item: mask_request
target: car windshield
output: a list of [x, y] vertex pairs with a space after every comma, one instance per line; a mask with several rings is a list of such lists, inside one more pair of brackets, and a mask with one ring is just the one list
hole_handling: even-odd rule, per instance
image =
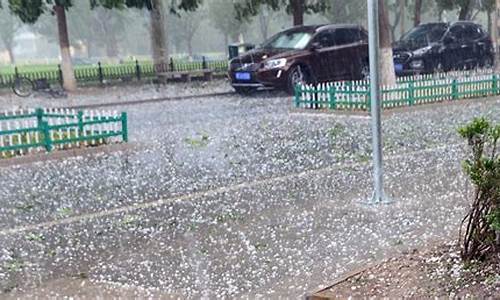
[[419, 48], [424, 47], [432, 43], [439, 41], [445, 33], [447, 29], [447, 24], [428, 24], [426, 25], [422, 25], [414, 28], [407, 33], [400, 39], [400, 43], [407, 46], [414, 48]]
[[267, 48], [288, 49], [304, 49], [307, 45], [311, 39], [312, 34], [308, 32], [292, 31], [293, 32], [287, 31], [289, 32], [283, 32], [276, 35], [262, 45], [262, 48]]

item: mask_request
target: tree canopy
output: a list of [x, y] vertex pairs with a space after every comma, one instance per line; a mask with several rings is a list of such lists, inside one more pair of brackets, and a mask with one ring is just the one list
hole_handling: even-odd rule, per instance
[[490, 11], [494, 8], [495, 0], [484, 0], [480, 1], [468, 0], [436, 0], [437, 5], [439, 9], [444, 10], [448, 10], [459, 9], [459, 20], [467, 20], [471, 18], [473, 10], [476, 9], [482, 11]]
[[264, 5], [276, 11], [285, 8], [288, 14], [294, 14], [292, 15], [307, 13], [317, 13], [326, 11], [330, 6], [331, 1], [327, 0], [243, 0], [240, 2], [236, 2], [235, 5], [238, 20], [247, 19], [258, 14]]
[[[75, 0], [8, 0], [9, 7], [13, 14], [17, 15], [23, 22], [32, 24], [36, 22], [41, 15], [49, 10], [51, 6], [56, 5], [61, 6], [67, 9], [73, 6]], [[89, 0], [89, 8], [93, 8], [98, 6], [102, 6], [109, 9], [116, 8], [120, 9], [129, 7], [130, 8], [134, 7], [139, 9], [146, 8], [150, 10], [152, 9], [152, 0]], [[175, 13], [180, 10], [189, 11], [195, 11], [202, 2], [202, 0], [171, 0], [170, 10]]]

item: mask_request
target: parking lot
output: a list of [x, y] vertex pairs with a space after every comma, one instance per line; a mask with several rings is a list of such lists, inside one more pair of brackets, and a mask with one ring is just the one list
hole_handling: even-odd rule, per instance
[[[65, 292], [56, 283], [89, 280], [96, 286], [106, 286], [111, 295], [123, 295], [124, 290], [167, 298], [178, 297], [236, 297], [277, 296], [300, 297], [352, 270], [391, 255], [454, 238], [467, 204], [467, 184], [459, 167], [466, 146], [456, 133], [456, 127], [482, 114], [499, 121], [500, 100], [492, 99], [404, 111], [386, 115], [383, 122], [387, 185], [385, 190], [393, 202], [387, 205], [370, 206], [363, 203], [371, 195], [370, 118], [360, 115], [306, 112], [293, 110], [290, 98], [278, 93], [260, 93], [251, 97], [233, 95], [110, 108], [129, 112], [131, 142], [139, 147], [117, 152], [0, 168], [0, 287], [4, 292], [14, 290], [13, 295], [45, 295]], [[39, 100], [33, 99], [24, 105], [37, 105]], [[46, 288], [32, 289], [35, 284]]]

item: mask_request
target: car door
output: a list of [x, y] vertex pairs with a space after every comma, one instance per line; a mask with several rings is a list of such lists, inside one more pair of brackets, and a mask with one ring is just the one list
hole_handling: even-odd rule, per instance
[[466, 36], [468, 44], [470, 45], [468, 49], [470, 50], [468, 54], [469, 56], [469, 62], [470, 66], [475, 67], [481, 64], [489, 45], [487, 44], [488, 40], [487, 36], [478, 25], [472, 23], [466, 25]]
[[360, 73], [362, 66], [368, 55], [367, 39], [358, 28], [340, 28], [335, 30], [334, 39], [335, 37], [335, 47], [331, 54], [331, 59], [335, 64], [337, 80], [351, 80], [360, 78]]
[[334, 47], [334, 36], [332, 30], [322, 30], [312, 39], [313, 50], [311, 54], [311, 65], [314, 74], [317, 80], [321, 82], [334, 80], [335, 75], [335, 71], [331, 59], [331, 52]]
[[466, 65], [470, 58], [471, 45], [467, 41], [465, 37], [465, 28], [463, 24], [454, 24], [449, 30], [443, 39], [444, 45], [443, 58], [444, 58], [446, 67], [450, 69], [463, 69]]

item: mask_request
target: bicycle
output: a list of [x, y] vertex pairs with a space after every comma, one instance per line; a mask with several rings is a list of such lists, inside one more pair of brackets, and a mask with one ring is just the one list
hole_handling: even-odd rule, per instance
[[53, 98], [63, 98], [67, 97], [67, 93], [62, 89], [53, 89], [45, 78], [32, 80], [28, 78], [24, 77], [17, 77], [14, 81], [12, 85], [12, 90], [17, 96], [25, 98], [30, 96], [35, 92], [39, 93], [43, 93], [49, 95]]

